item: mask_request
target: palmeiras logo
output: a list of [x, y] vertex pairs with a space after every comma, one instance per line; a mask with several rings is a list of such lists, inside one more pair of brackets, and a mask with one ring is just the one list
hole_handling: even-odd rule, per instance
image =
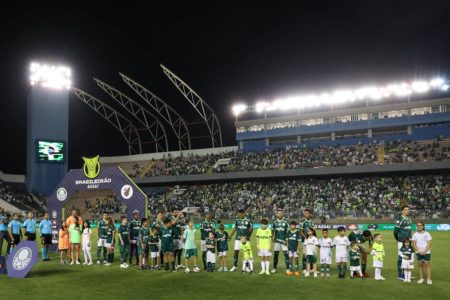
[[122, 186], [121, 191], [121, 195], [124, 199], [128, 200], [129, 199], [133, 196], [133, 189], [131, 185], [125, 184], [127, 185]]
[[100, 171], [99, 155], [96, 156], [92, 158], [83, 157], [84, 162], [83, 169], [84, 173], [86, 177], [91, 179], [95, 178], [99, 175]]
[[57, 195], [56, 193], [57, 198], [59, 201], [63, 201], [66, 200], [67, 196], [67, 190], [64, 188], [62, 187], [57, 190]]
[[12, 260], [12, 266], [15, 270], [20, 271], [24, 269], [30, 264], [32, 257], [32, 251], [29, 247], [25, 247], [20, 249], [14, 254], [14, 256]]

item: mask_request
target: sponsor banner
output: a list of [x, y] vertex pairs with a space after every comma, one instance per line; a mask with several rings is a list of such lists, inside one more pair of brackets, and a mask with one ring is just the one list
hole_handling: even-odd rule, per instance
[[38, 261], [38, 247], [36, 241], [21, 241], [13, 250], [8, 258], [7, 263], [8, 277], [21, 278], [25, 278], [26, 276], [31, 270]]
[[[394, 231], [394, 224], [357, 224], [359, 230], [371, 230], [390, 231]], [[426, 231], [450, 231], [450, 224], [426, 224]], [[317, 230], [325, 229], [337, 230], [338, 227], [343, 226], [348, 229], [350, 224], [316, 224]], [[231, 229], [235, 226], [233, 223], [224, 224], [225, 229]], [[261, 227], [262, 224], [256, 223], [252, 225], [255, 230]], [[416, 229], [416, 224], [412, 224], [412, 230], [415, 231]], [[195, 224], [194, 227], [199, 230], [199, 224]], [[219, 224], [216, 224], [216, 228], [218, 228]], [[269, 224], [268, 228], [271, 228], [271, 225]]]

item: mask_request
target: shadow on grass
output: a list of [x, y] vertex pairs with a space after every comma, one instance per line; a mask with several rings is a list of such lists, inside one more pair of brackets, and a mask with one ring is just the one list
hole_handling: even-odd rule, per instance
[[58, 275], [72, 273], [72, 272], [76, 272], [76, 270], [64, 269], [43, 269], [41, 270], [37, 270], [30, 272], [27, 276], [27, 278], [39, 277], [48, 276]]

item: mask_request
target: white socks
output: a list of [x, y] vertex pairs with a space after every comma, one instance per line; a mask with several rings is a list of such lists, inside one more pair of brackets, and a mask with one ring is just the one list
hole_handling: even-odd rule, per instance
[[375, 278], [380, 278], [381, 276], [381, 268], [375, 268]]
[[404, 280], [406, 281], [410, 281], [411, 279], [411, 271], [409, 270], [404, 270]]
[[[243, 262], [242, 269], [244, 272], [247, 262], [249, 265], [250, 271], [253, 271], [253, 261], [249, 260], [249, 261], [244, 260]], [[262, 266], [262, 263], [261, 264]]]

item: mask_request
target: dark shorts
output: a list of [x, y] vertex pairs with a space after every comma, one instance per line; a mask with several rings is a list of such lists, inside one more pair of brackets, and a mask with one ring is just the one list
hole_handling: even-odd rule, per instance
[[307, 255], [306, 258], [307, 263], [316, 263], [316, 256], [314, 255]]
[[42, 239], [41, 241], [43, 245], [51, 245], [52, 243], [52, 235], [50, 234], [44, 234], [42, 235]]
[[34, 233], [26, 232], [25, 235], [27, 238], [27, 240], [31, 241], [35, 241], [36, 239], [36, 234]]
[[172, 246], [165, 246], [167, 247], [162, 246], [161, 249], [162, 247], [162, 253], [165, 254], [173, 254], [174, 252], [174, 247]]
[[186, 249], [185, 252], [185, 258], [188, 259], [194, 256], [198, 256], [197, 248], [193, 248], [195, 249]]
[[417, 258], [417, 261], [420, 262], [422, 261], [429, 262], [431, 261], [431, 254], [419, 255], [421, 254], [416, 254]]
[[13, 234], [12, 237], [13, 235], [13, 240], [15, 245], [19, 244], [21, 239], [21, 238], [20, 234]]

